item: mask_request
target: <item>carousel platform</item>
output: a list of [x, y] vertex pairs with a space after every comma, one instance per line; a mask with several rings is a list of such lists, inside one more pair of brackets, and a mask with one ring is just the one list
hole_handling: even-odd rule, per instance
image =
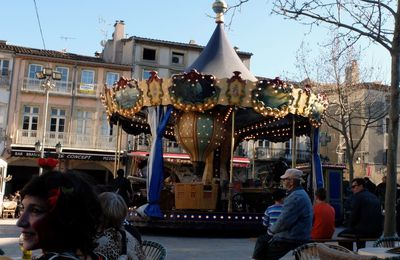
[[209, 234], [213, 233], [223, 236], [229, 235], [240, 236], [257, 235], [266, 231], [262, 225], [262, 213], [232, 213], [207, 211], [174, 210], [170, 211], [165, 211], [162, 219], [142, 217], [136, 212], [130, 212], [129, 221], [143, 233], [149, 232], [156, 233], [168, 233], [173, 232], [175, 235], [177, 232], [188, 235], [201, 235], [202, 233]]

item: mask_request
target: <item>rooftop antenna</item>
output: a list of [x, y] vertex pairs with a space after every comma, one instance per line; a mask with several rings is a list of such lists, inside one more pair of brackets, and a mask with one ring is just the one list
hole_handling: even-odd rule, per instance
[[105, 43], [107, 40], [108, 36], [108, 32], [107, 27], [113, 25], [109, 23], [107, 23], [107, 22], [103, 17], [99, 16], [98, 18], [98, 22], [100, 25], [100, 32], [101, 32], [103, 36], [103, 41], [102, 39], [101, 44], [104, 48], [103, 43]]
[[74, 37], [60, 36], [60, 39], [65, 41], [66, 42], [65, 44], [65, 48], [62, 49], [63, 52], [67, 52], [67, 41], [72, 40], [77, 38]]

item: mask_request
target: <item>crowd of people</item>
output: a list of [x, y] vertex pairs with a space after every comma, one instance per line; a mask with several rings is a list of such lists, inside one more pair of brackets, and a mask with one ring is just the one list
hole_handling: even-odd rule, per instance
[[[333, 236], [335, 229], [335, 210], [326, 200], [327, 194], [325, 189], [322, 188], [316, 189], [314, 205], [312, 206], [310, 198], [301, 185], [303, 175], [302, 171], [295, 169], [289, 169], [280, 177], [287, 192], [286, 198], [278, 189], [273, 195], [275, 203], [266, 209], [263, 219], [263, 224], [267, 229], [266, 233], [258, 237], [253, 253], [253, 259], [278, 259], [285, 255], [291, 250], [301, 245], [306, 243], [311, 239], [315, 240], [322, 239], [328, 239]], [[382, 234], [383, 222], [382, 208], [381, 201], [375, 189], [371, 192], [372, 186], [366, 179], [360, 178], [354, 178], [351, 184], [352, 195], [351, 210], [349, 224], [338, 236], [355, 238], [359, 237], [378, 238]], [[353, 246], [353, 242], [340, 242], [339, 244], [352, 250]], [[365, 242], [358, 241], [357, 248], [365, 247]], [[381, 197], [384, 191], [380, 191]]]
[[[34, 178], [13, 198], [20, 202], [19, 218], [16, 225], [21, 228], [22, 238], [22, 247], [26, 250], [42, 249], [43, 254], [35, 259], [41, 260], [60, 259], [114, 260], [133, 259], [145, 259], [141, 244], [141, 235], [126, 220], [128, 209], [127, 203], [132, 193], [129, 183], [124, 176], [123, 170], [118, 170], [118, 176], [112, 183], [110, 190], [105, 190], [95, 186], [93, 182], [83, 173], [50, 171]], [[311, 239], [324, 239], [331, 238], [335, 230], [335, 209], [326, 201], [327, 193], [324, 188], [316, 189], [314, 205], [302, 185], [303, 179], [303, 172], [297, 169], [290, 168], [280, 177], [284, 188], [275, 190], [272, 195], [274, 203], [265, 210], [263, 221], [266, 232], [257, 239], [252, 258], [257, 259], [278, 259], [297, 247], [307, 242]], [[385, 178], [383, 184], [373, 187], [365, 178], [354, 178], [351, 183], [352, 197], [352, 204], [348, 227], [337, 235], [345, 237], [379, 237], [382, 232], [382, 225], [383, 221], [381, 196], [385, 193]], [[365, 243], [359, 242], [357, 248], [365, 247]], [[352, 245], [341, 244], [348, 248], [352, 248]]]
[[21, 190], [22, 208], [21, 215], [17, 222], [17, 226], [21, 228], [22, 238], [22, 247], [26, 250], [42, 249], [42, 255], [37, 257], [38, 260], [60, 260], [73, 259], [98, 260], [145, 259], [143, 251], [137, 234], [133, 235], [124, 228], [124, 223], [128, 210], [125, 200], [115, 192], [103, 192], [99, 194], [90, 180], [84, 174], [72, 172], [63, 173], [56, 171], [51, 171], [34, 178]]

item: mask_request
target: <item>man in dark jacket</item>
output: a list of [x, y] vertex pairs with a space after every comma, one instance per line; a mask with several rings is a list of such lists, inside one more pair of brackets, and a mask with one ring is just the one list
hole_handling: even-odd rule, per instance
[[[379, 199], [365, 188], [365, 180], [361, 178], [354, 178], [351, 187], [353, 194], [353, 199], [349, 223], [349, 227], [338, 234], [338, 236], [345, 237], [359, 237], [378, 238], [382, 234], [383, 218], [382, 211]], [[340, 244], [352, 250], [352, 243], [342, 242]], [[357, 242], [357, 248], [365, 247], [365, 241], [361, 242]]]

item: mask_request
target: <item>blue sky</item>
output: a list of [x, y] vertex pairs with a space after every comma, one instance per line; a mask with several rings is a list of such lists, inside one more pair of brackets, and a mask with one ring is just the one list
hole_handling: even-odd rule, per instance
[[[59, 50], [66, 48], [68, 52], [93, 56], [95, 51], [101, 51], [100, 41], [111, 37], [115, 20], [125, 20], [125, 33], [129, 36], [136, 36], [187, 43], [191, 40], [195, 40], [199, 45], [206, 45], [215, 27], [214, 21], [209, 16], [214, 14], [211, 8], [213, 0], [155, 0], [151, 1], [143, 0], [85, 0], [81, 1], [73, 0], [66, 1], [36, 0], [45, 41], [46, 49]], [[233, 46], [238, 46], [240, 50], [253, 53], [251, 65], [251, 71], [258, 76], [273, 77], [280, 76], [284, 78], [290, 75], [296, 74], [295, 63], [295, 55], [302, 41], [307, 42], [316, 49], [314, 55], [318, 56], [317, 44], [328, 40], [328, 30], [322, 27], [314, 29], [310, 34], [308, 27], [276, 15], [270, 15], [271, 7], [270, 0], [252, 0], [241, 8], [241, 12], [236, 13], [231, 28], [226, 32]], [[10, 44], [36, 48], [43, 48], [33, 0], [15, 0], [1, 2], [2, 15], [0, 17], [0, 22], [3, 26], [0, 32], [0, 39], [5, 40]], [[390, 69], [390, 56], [384, 48], [371, 46], [363, 54], [363, 62], [367, 64], [378, 64], [383, 70], [382, 80], [388, 81]], [[234, 0], [227, 0], [228, 4], [233, 4]]]

